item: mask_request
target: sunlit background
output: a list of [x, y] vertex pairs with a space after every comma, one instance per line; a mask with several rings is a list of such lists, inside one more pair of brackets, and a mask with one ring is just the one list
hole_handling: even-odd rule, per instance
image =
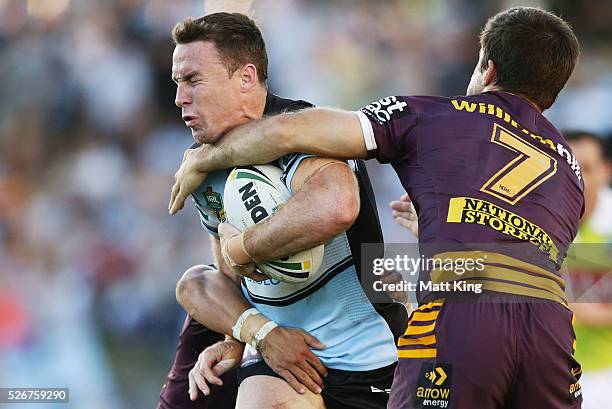
[[[0, 387], [54, 386], [71, 388], [71, 407], [91, 409], [153, 408], [173, 356], [183, 313], [174, 299], [174, 285], [187, 266], [211, 262], [207, 238], [191, 205], [178, 216], [170, 217], [166, 210], [173, 173], [191, 139], [174, 104], [174, 85], [170, 79], [172, 44], [169, 33], [176, 21], [204, 14], [206, 3], [201, 0], [0, 0], [0, 305]], [[548, 116], [560, 129], [583, 128], [607, 137], [612, 131], [612, 1], [472, 1], [464, 0], [380, 1], [254, 0], [253, 13], [267, 40], [270, 63], [269, 89], [282, 96], [353, 109], [390, 94], [463, 94], [476, 61], [478, 51], [477, 34], [489, 15], [512, 5], [538, 5], [557, 12], [572, 23], [584, 49], [579, 67]], [[395, 226], [386, 204], [403, 193], [391, 168], [370, 166], [386, 239], [393, 242], [414, 241], [410, 233]]]

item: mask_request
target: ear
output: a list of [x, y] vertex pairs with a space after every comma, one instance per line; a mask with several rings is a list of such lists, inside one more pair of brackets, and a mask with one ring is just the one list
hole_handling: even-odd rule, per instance
[[248, 92], [252, 88], [258, 84], [258, 75], [256, 67], [252, 64], [247, 64], [240, 69], [241, 92]]
[[494, 85], [496, 80], [496, 68], [495, 64], [492, 60], [488, 60], [488, 64], [487, 68], [483, 74], [484, 87], [486, 87], [490, 85]]

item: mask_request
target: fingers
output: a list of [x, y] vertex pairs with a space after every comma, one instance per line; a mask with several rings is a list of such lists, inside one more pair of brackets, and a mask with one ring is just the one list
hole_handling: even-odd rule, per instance
[[322, 387], [323, 383], [323, 380], [319, 373], [310, 365], [308, 361], [304, 360], [306, 361], [301, 362], [298, 364], [299, 368], [303, 370], [310, 379], [319, 386]]
[[309, 333], [303, 330], [302, 329], [302, 334], [306, 343], [307, 344], [312, 347], [316, 349], [324, 349], [326, 346], [315, 337], [313, 336]]
[[[309, 365], [304, 362], [300, 362], [297, 366], [292, 369], [292, 372], [297, 379], [305, 386], [311, 391], [316, 394], [320, 394], [322, 390], [321, 386], [314, 380], [317, 379], [321, 380], [322, 385], [322, 381], [316, 372]], [[310, 377], [310, 373], [312, 373], [315, 378], [314, 378]]]
[[390, 207], [395, 210], [401, 212], [415, 212], [414, 206], [408, 194], [403, 194], [400, 198], [400, 200], [391, 201], [389, 204]]
[[394, 201], [389, 204], [393, 210], [392, 215], [397, 224], [409, 230], [416, 236], [418, 236], [418, 217], [415, 209], [412, 203], [408, 201], [409, 197], [405, 195], [401, 197], [401, 201]]
[[173, 186], [171, 192], [171, 198], [168, 207], [169, 212], [171, 213], [171, 210], [176, 197], [179, 192], [180, 186], [178, 182], [179, 181], [176, 181]]
[[[174, 208], [174, 203], [180, 190], [180, 185], [179, 181], [178, 170], [176, 174], [175, 172], [175, 182], [172, 188], [171, 193], [171, 197], [168, 208], [170, 214], [174, 214], [176, 213], [176, 211], [173, 213], [172, 209]], [[183, 158], [181, 163], [183, 163], [189, 154], [190, 150], [191, 149], [186, 149], [183, 154]]]
[[194, 369], [192, 369], [189, 373], [188, 377], [189, 385], [189, 393], [190, 399], [191, 401], [195, 401], [197, 399], [198, 395], [198, 390], [194, 375]]
[[202, 368], [206, 368], [208, 365], [204, 357], [204, 354], [201, 354], [198, 358], [198, 360], [196, 364], [189, 373], [189, 384], [190, 398], [193, 400], [197, 399], [198, 389], [202, 391], [206, 397], [210, 394], [210, 390], [201, 372]]
[[[318, 358], [309, 350], [306, 355], [306, 360], [315, 371], [323, 377], [327, 376], [327, 369]], [[302, 334], [305, 341], [307, 345], [316, 349], [324, 349], [326, 346], [316, 338], [307, 332], [302, 330]]]
[[306, 356], [306, 360], [308, 363], [320, 376], [325, 377], [327, 376], [327, 369], [322, 363], [319, 358], [310, 351], [309, 350]]
[[[218, 377], [219, 376], [220, 376], [229, 370], [236, 366], [236, 361], [232, 359], [224, 359], [212, 367], [212, 373]], [[219, 378], [220, 384], [219, 382], [220, 387], [223, 383], [222, 379]]]
[[218, 225], [218, 232], [220, 236], [220, 237], [225, 238], [225, 237], [230, 238], [241, 233], [241, 231], [237, 228], [231, 224], [227, 222], [225, 222]]
[[203, 183], [206, 178], [207, 174], [197, 170], [197, 160], [191, 158], [197, 150], [191, 149], [184, 152], [183, 161], [175, 174], [175, 183], [172, 189], [171, 196], [171, 200], [169, 206], [169, 213], [173, 215], [182, 209], [185, 201], [190, 194], [195, 191]]
[[395, 201], [391, 201], [389, 205], [394, 211], [403, 212], [412, 212], [413, 206], [411, 202]]
[[417, 226], [415, 221], [408, 220], [405, 218], [397, 217], [399, 218], [395, 218], [395, 222], [404, 227], [410, 230], [414, 230], [412, 229]]
[[211, 368], [217, 364], [219, 358], [214, 354], [207, 353], [206, 349], [203, 354], [200, 355], [199, 361], [200, 361], [196, 367], [200, 367], [200, 374], [203, 375], [204, 379], [213, 384], [222, 385], [222, 380], [216, 376], [213, 372]]
[[403, 218], [395, 218], [395, 222], [400, 225], [406, 228], [410, 229], [411, 227], [412, 222]]
[[[213, 384], [220, 386], [223, 384], [222, 380], [218, 377], [215, 374], [211, 368], [210, 368], [208, 363], [202, 366], [202, 373], [205, 380]], [[215, 367], [217, 366], [216, 364]]]
[[197, 367], [192, 370], [193, 371], [194, 379], [196, 383], [198, 388], [203, 392], [205, 396], [209, 396], [210, 394], [210, 390], [207, 384], [205, 379], [197, 368]]
[[253, 262], [243, 265], [236, 265], [229, 253], [231, 239], [241, 234], [241, 232], [234, 226], [228, 223], [221, 223], [218, 227], [218, 231], [220, 236], [221, 246], [221, 253], [226, 264], [234, 273], [251, 279], [254, 281], [262, 281], [268, 279], [269, 277], [256, 272], [256, 266]]
[[407, 219], [413, 221], [417, 221], [418, 217], [415, 212], [409, 211], [411, 212], [405, 212], [393, 210], [392, 215], [395, 218], [402, 218]]
[[184, 207], [184, 203], [187, 197], [180, 189], [180, 186], [177, 193], [173, 199], [170, 205], [170, 214], [173, 215], [177, 213], [179, 211]]
[[305, 387], [298, 381], [292, 373], [287, 370], [281, 370], [277, 372], [296, 392], [300, 394], [304, 394], [306, 391]]

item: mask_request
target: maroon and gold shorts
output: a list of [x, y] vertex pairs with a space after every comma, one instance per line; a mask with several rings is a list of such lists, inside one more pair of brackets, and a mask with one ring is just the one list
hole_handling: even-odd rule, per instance
[[572, 324], [572, 312], [564, 305], [554, 302], [516, 296], [507, 296], [502, 300], [465, 300], [459, 301], [439, 300], [423, 304], [412, 313], [406, 332], [398, 341], [399, 362], [395, 373], [388, 409], [424, 408], [487, 409], [535, 409], [580, 408], [582, 400], [579, 380], [581, 373], [580, 366], [573, 356], [575, 348], [575, 337]]

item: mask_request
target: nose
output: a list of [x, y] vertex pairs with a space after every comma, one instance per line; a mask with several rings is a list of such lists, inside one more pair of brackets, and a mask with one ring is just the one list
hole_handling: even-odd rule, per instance
[[183, 108], [191, 103], [191, 98], [188, 91], [186, 86], [181, 82], [178, 83], [177, 88], [175, 99], [175, 105], [180, 108]]

